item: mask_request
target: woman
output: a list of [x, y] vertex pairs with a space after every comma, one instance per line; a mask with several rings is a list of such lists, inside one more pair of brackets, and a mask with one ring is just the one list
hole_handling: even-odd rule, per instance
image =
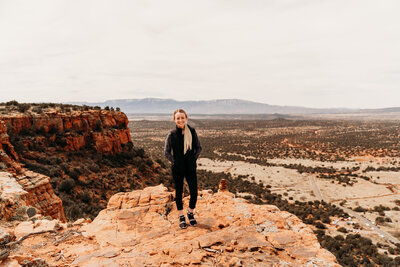
[[187, 216], [191, 226], [196, 226], [197, 223], [194, 217], [194, 211], [197, 200], [197, 186], [196, 161], [202, 149], [195, 130], [187, 124], [188, 117], [186, 113], [183, 109], [177, 109], [173, 115], [173, 119], [176, 124], [176, 128], [169, 133], [166, 140], [164, 151], [165, 155], [172, 164], [172, 174], [175, 185], [175, 199], [179, 217], [179, 226], [183, 229], [187, 228], [185, 217], [183, 211], [183, 207], [182, 198], [184, 177], [186, 177], [190, 192], [190, 201]]

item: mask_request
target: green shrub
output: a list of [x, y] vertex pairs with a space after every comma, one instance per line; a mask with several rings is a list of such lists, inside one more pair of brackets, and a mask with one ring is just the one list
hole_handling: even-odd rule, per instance
[[85, 203], [90, 203], [91, 199], [91, 198], [90, 194], [86, 191], [85, 191], [81, 193], [79, 197], [80, 197], [81, 200]]
[[16, 216], [12, 216], [10, 219], [10, 221], [25, 221], [25, 217], [22, 215], [14, 215]]
[[153, 164], [153, 163], [152, 159], [149, 158], [145, 160], [145, 164], [148, 166], [152, 166]]
[[72, 205], [66, 209], [66, 214], [68, 218], [73, 220], [74, 221], [78, 219], [83, 217], [83, 213], [81, 208], [77, 205]]
[[368, 210], [361, 207], [362, 206], [357, 206], [354, 210], [354, 211], [359, 212], [364, 212]]
[[30, 218], [36, 215], [37, 214], [37, 210], [33, 207], [28, 207], [26, 211], [27, 214], [29, 218]]
[[57, 135], [55, 140], [55, 144], [58, 146], [62, 147], [62, 148], [66, 147], [68, 143], [66, 138], [61, 135]]
[[63, 180], [59, 186], [59, 188], [58, 189], [63, 192], [69, 193], [71, 190], [72, 189], [73, 189], [75, 185], [75, 181], [73, 179], [69, 178], [70, 179]]
[[77, 180], [81, 174], [80, 170], [76, 167], [74, 168], [70, 171], [69, 175], [72, 179]]
[[28, 104], [19, 104], [18, 106], [18, 110], [22, 113], [26, 112], [30, 107], [30, 105]]
[[145, 172], [147, 168], [146, 165], [142, 160], [139, 164], [138, 169], [140, 172]]
[[42, 107], [38, 106], [34, 106], [36, 107], [33, 107], [32, 111], [38, 114], [42, 114], [43, 112], [43, 111]]
[[15, 100], [10, 101], [6, 102], [6, 106], [17, 106], [20, 104]]
[[318, 229], [326, 229], [326, 227], [323, 223], [319, 222], [316, 222], [315, 225]]
[[88, 168], [89, 168], [89, 170], [96, 173], [100, 171], [100, 168], [98, 164], [94, 163], [90, 164]]

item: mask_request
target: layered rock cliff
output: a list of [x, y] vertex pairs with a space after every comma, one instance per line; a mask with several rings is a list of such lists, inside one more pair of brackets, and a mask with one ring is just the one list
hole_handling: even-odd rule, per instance
[[65, 217], [61, 199], [55, 195], [50, 183], [50, 178], [46, 176], [26, 170], [18, 162], [19, 158], [13, 146], [10, 142], [7, 132], [6, 124], [0, 120], [0, 159], [1, 169], [11, 171], [9, 172], [0, 172], [0, 219], [10, 220], [17, 216], [18, 211], [30, 206], [36, 208], [41, 213], [65, 222]]
[[131, 141], [129, 129], [127, 128], [128, 120], [125, 114], [121, 112], [101, 110], [76, 111], [68, 113], [62, 113], [56, 110], [40, 114], [27, 113], [3, 115], [0, 119], [6, 124], [8, 135], [19, 137], [19, 144], [28, 149], [33, 146], [52, 147], [66, 151], [76, 151], [86, 147], [94, 148], [98, 152], [104, 154], [113, 154], [122, 152], [122, 146]]
[[[258, 206], [240, 198], [235, 198], [230, 192], [220, 192], [213, 194], [207, 191], [200, 191], [196, 215], [199, 225], [182, 230], [178, 227], [178, 214], [172, 199], [172, 194], [163, 185], [135, 191], [116, 194], [110, 200], [106, 209], [100, 212], [93, 222], [86, 224], [83, 220], [68, 229], [60, 230], [56, 233], [39, 235], [29, 239], [13, 250], [4, 264], [19, 266], [24, 261], [40, 260], [54, 266], [186, 266], [196, 264], [208, 266], [339, 266], [334, 256], [329, 252], [321, 248], [313, 231], [292, 214], [281, 211], [274, 206], [266, 205]], [[49, 225], [51, 231], [57, 224], [38, 220], [34, 223], [24, 223], [16, 227], [14, 232], [18, 239], [30, 231], [41, 231], [45, 225]], [[188, 204], [188, 198], [184, 198], [184, 204]], [[83, 227], [77, 224], [84, 223]]]
[[50, 178], [46, 176], [30, 171], [24, 170], [22, 174], [17, 175], [7, 172], [0, 172], [0, 206], [1, 212], [0, 219], [8, 220], [20, 218], [24, 216], [24, 211], [29, 207], [33, 207], [41, 214], [63, 221], [65, 221], [65, 217], [61, 199], [55, 195], [50, 183]]
[[[162, 170], [159, 165], [154, 163], [142, 150], [133, 148], [127, 117], [124, 113], [118, 111], [76, 106], [69, 108], [64, 105], [50, 104], [43, 104], [44, 108], [38, 104], [16, 104], [17, 106], [8, 106], [5, 112], [1, 106], [0, 125], [0, 169], [9, 173], [3, 175], [5, 180], [13, 180], [13, 184], [21, 187], [18, 191], [18, 198], [3, 200], [0, 205], [4, 210], [1, 214], [0, 219], [15, 219], [17, 209], [28, 206], [33, 206], [41, 213], [62, 220], [68, 219], [73, 220], [82, 217], [93, 217], [106, 206], [108, 199], [117, 192], [141, 188], [161, 181], [159, 175]], [[10, 196], [0, 186], [0, 193], [4, 196]], [[20, 112], [21, 107], [25, 107], [24, 112]]]
[[0, 169], [4, 169], [11, 168], [15, 171], [20, 171], [20, 165], [16, 163], [18, 160], [18, 156], [14, 149], [14, 147], [10, 142], [9, 137], [7, 133], [7, 128], [5, 123], [0, 119], [0, 161], [1, 167]]

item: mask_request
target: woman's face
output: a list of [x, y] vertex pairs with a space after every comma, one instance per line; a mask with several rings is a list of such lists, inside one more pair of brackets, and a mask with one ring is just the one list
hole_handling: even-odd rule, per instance
[[182, 129], [184, 128], [187, 121], [186, 115], [183, 113], [177, 112], [175, 115], [175, 116], [174, 120], [177, 126], [177, 127]]

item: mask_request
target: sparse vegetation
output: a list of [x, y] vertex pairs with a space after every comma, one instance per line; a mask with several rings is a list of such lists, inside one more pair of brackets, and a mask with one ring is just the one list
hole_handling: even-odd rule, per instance
[[378, 247], [372, 243], [371, 239], [363, 237], [358, 234], [349, 234], [345, 237], [338, 235], [334, 237], [325, 234], [325, 231], [321, 230], [317, 230], [316, 233], [319, 241], [323, 247], [327, 249], [335, 255], [341, 265], [346, 266], [397, 266], [400, 262], [400, 257], [392, 258], [384, 254], [378, 253]]
[[[49, 111], [53, 112], [56, 111], [64, 113], [69, 113], [73, 110], [74, 111], [82, 111], [97, 110], [101, 110], [101, 107], [97, 106], [91, 107], [93, 106], [84, 105], [80, 106], [80, 105], [65, 104], [55, 103], [20, 103], [15, 100], [4, 102], [0, 102], [0, 110], [4, 116], [5, 115], [14, 112], [23, 113], [28, 112], [32, 115], [38, 114], [39, 115]], [[110, 110], [114, 111], [114, 107], [108, 107], [108, 106], [103, 109], [110, 111]], [[120, 112], [120, 108], [117, 107], [115, 110]]]
[[[212, 159], [245, 161], [267, 167], [279, 167], [294, 170], [301, 174], [310, 174], [322, 180], [329, 180], [333, 185], [354, 186], [357, 181], [369, 181], [376, 182], [369, 173], [373, 171], [387, 171], [396, 172], [400, 170], [399, 162], [394, 162], [392, 167], [378, 166], [338, 168], [322, 165], [312, 167], [301, 164], [276, 164], [269, 160], [280, 158], [303, 159], [332, 163], [358, 156], [385, 157], [399, 157], [400, 141], [398, 137], [400, 124], [391, 122], [312, 121], [275, 119], [277, 120], [226, 121], [191, 120], [191, 125], [197, 128], [204, 149], [201, 156]], [[85, 132], [76, 130], [60, 131], [55, 127], [25, 130], [13, 135], [13, 128], [8, 129], [10, 140], [26, 168], [51, 176], [51, 183], [56, 194], [62, 199], [67, 217], [71, 220], [87, 216], [94, 218], [100, 210], [104, 208], [110, 196], [117, 192], [134, 190], [161, 183], [172, 189], [169, 164], [164, 157], [163, 150], [166, 134], [174, 126], [173, 122], [140, 121], [130, 123], [134, 142], [122, 146], [122, 152], [112, 155], [103, 155], [95, 151], [93, 143], [89, 142], [81, 149], [65, 152], [68, 142], [66, 136], [76, 137], [83, 136]], [[305, 196], [294, 197], [293, 193], [275, 193], [272, 185], [260, 183], [253, 175], [241, 175], [234, 177], [227, 173], [198, 170], [199, 188], [218, 191], [218, 183], [223, 178], [227, 180], [230, 191], [235, 194], [247, 193], [245, 198], [258, 205], [270, 204], [296, 215], [305, 223], [314, 229], [322, 246], [332, 252], [343, 266], [396, 266], [400, 264], [400, 258], [388, 255], [399, 255], [400, 247], [374, 245], [371, 239], [351, 233], [351, 229], [362, 229], [359, 224], [346, 228], [341, 226], [337, 230], [344, 235], [330, 235], [330, 224], [333, 218], [349, 217], [339, 206], [322, 201], [310, 200]], [[48, 112], [50, 109], [62, 112], [101, 110], [97, 107], [51, 104], [36, 104], [22, 105], [15, 101], [3, 103], [2, 112], [23, 112], [34, 116]], [[357, 204], [353, 206], [355, 211], [373, 213], [377, 226], [394, 224], [388, 216], [388, 211], [400, 207], [400, 201], [393, 201], [394, 208], [378, 205], [372, 208]], [[113, 133], [125, 125], [106, 128], [100, 121], [96, 121], [92, 131], [97, 134], [107, 130]], [[120, 111], [120, 108], [105, 107], [110, 112]], [[339, 199], [341, 206], [350, 204], [344, 200]], [[384, 249], [387, 254], [381, 252], [378, 248]]]
[[[368, 171], [399, 171], [400, 165], [396, 162], [392, 163], [397, 167], [373, 167], [361, 169], [359, 165], [340, 168], [330, 167], [328, 164], [347, 160], [352, 157], [399, 157], [400, 140], [398, 139], [399, 123], [370, 121], [370, 122], [306, 120], [237, 120], [191, 120], [190, 124], [196, 128], [203, 146], [202, 157], [217, 160], [244, 161], [268, 167], [280, 167], [296, 170], [301, 174], [315, 175], [319, 179], [346, 186], [353, 186], [360, 181], [372, 181]], [[301, 196], [295, 200], [291, 194], [279, 194], [272, 191], [271, 185], [260, 185], [249, 175], [240, 175], [233, 177], [226, 173], [214, 173], [198, 170], [199, 188], [217, 190], [219, 180], [223, 178], [228, 181], [229, 190], [234, 193], [249, 193], [244, 197], [255, 204], [272, 204], [295, 215], [314, 228], [322, 245], [336, 256], [340, 264], [344, 266], [398, 266], [400, 257], [390, 257], [378, 250], [370, 239], [359, 235], [354, 235], [351, 230], [359, 230], [363, 227], [356, 222], [347, 228], [340, 226], [337, 230], [345, 235], [331, 236], [329, 228], [332, 217], [343, 218], [348, 216], [338, 206], [318, 201], [307, 201], [307, 197]], [[174, 125], [172, 121], [136, 121], [129, 124], [135, 141], [154, 157], [160, 157], [166, 166], [170, 164], [162, 157], [165, 138], [168, 132]], [[327, 166], [321, 165], [312, 167], [301, 164], [281, 164], [273, 163], [269, 160], [281, 158], [299, 159], [326, 162]], [[359, 212], [384, 212], [388, 209], [377, 205], [377, 208], [363, 207], [357, 204], [355, 210]], [[400, 249], [388, 245], [385, 249], [387, 254], [400, 255]], [[340, 200], [340, 206], [350, 206], [346, 200]], [[386, 224], [388, 216], [381, 216]], [[393, 203], [400, 206], [400, 202]]]
[[[21, 104], [15, 101], [5, 103], [3, 109], [10, 114], [21, 111], [21, 106], [30, 118], [37, 116], [46, 116], [50, 112], [72, 112], [76, 111], [85, 112], [94, 110], [100, 119], [93, 121], [92, 129], [86, 121], [76, 127], [65, 128], [54, 120], [46, 118], [50, 122], [39, 127], [27, 125], [23, 127], [7, 122], [7, 131], [10, 141], [19, 157], [19, 162], [23, 164], [25, 168], [49, 176], [54, 192], [62, 199], [67, 219], [72, 220], [82, 217], [94, 218], [100, 210], [105, 208], [109, 197], [118, 192], [140, 189], [149, 185], [155, 185], [161, 182], [170, 187], [171, 185], [165, 174], [166, 170], [159, 164], [155, 165], [149, 155], [141, 148], [135, 148], [131, 142], [120, 144], [120, 151], [110, 155], [98, 153], [96, 149], [92, 134], [94, 132], [106, 135], [110, 133], [115, 134], [115, 132], [126, 127], [126, 121], [117, 121], [112, 125], [105, 126], [102, 122], [100, 108], [96, 107], [54, 104], [50, 103], [42, 104]], [[74, 147], [75, 140], [81, 146]]]

